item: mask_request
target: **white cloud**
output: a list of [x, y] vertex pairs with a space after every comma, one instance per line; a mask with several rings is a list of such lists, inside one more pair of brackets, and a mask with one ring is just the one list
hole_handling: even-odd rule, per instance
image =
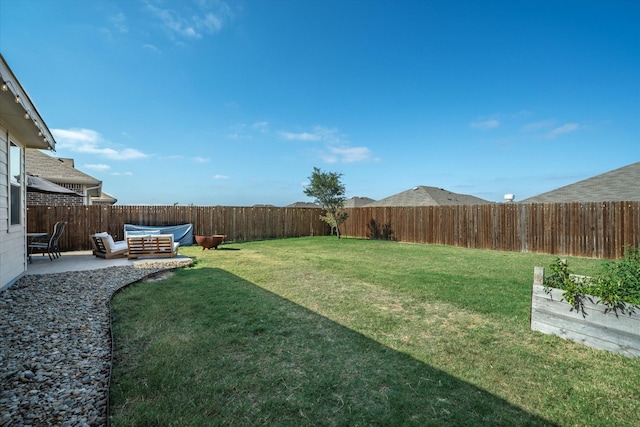
[[371, 155], [372, 153], [370, 149], [366, 147], [350, 147], [344, 148], [332, 147], [327, 148], [331, 154], [328, 158], [347, 163], [370, 161], [372, 159]]
[[114, 172], [109, 175], [116, 176], [133, 176], [133, 173], [131, 172]]
[[587, 126], [572, 122], [558, 126], [556, 120], [551, 119], [542, 121], [529, 123], [521, 127], [521, 132], [533, 133], [537, 133], [537, 136], [542, 138], [551, 139], [574, 132], [581, 129], [585, 129]]
[[181, 17], [176, 11], [161, 9], [148, 4], [148, 8], [159, 18], [163, 26], [171, 32], [187, 38], [201, 38], [201, 36], [186, 19]]
[[259, 121], [252, 124], [240, 123], [235, 124], [230, 127], [229, 132], [225, 137], [232, 140], [253, 140], [255, 136], [259, 133], [263, 135], [270, 133], [269, 126], [269, 122], [265, 121]]
[[492, 129], [496, 128], [500, 126], [500, 122], [498, 120], [494, 119], [490, 119], [488, 120], [476, 121], [471, 123], [470, 125], [472, 128], [481, 129]]
[[520, 129], [524, 132], [533, 132], [542, 130], [547, 129], [555, 125], [555, 121], [551, 120], [547, 120], [545, 121], [535, 122], [526, 124]]
[[79, 142], [89, 142], [97, 140], [99, 136], [98, 132], [88, 129], [72, 129], [68, 130], [60, 129], [52, 129], [53, 134], [54, 132], [54, 137], [58, 138], [62, 140], [68, 139], [69, 140], [73, 140]]
[[197, 156], [192, 160], [197, 163], [206, 163], [210, 161], [210, 158], [206, 158]]
[[229, 176], [216, 174], [216, 175], [213, 176], [213, 179], [220, 180], [226, 180], [230, 178]]
[[285, 132], [281, 132], [280, 135], [285, 139], [289, 140], [310, 141], [317, 141], [321, 140], [321, 136], [316, 134], [305, 132], [297, 133]]
[[566, 123], [566, 124], [551, 130], [551, 131], [547, 133], [547, 137], [551, 139], [556, 138], [556, 137], [570, 133], [580, 129], [580, 125], [576, 123]]
[[207, 13], [204, 18], [194, 17], [195, 22], [197, 27], [203, 28], [207, 32], [212, 33], [219, 32], [223, 28], [224, 24], [223, 19], [219, 16], [212, 13]]
[[268, 132], [268, 128], [269, 124], [267, 121], [263, 121], [261, 122], [257, 122], [252, 125], [253, 127], [254, 128], [258, 130], [262, 133], [264, 133]]
[[146, 43], [147, 44], [143, 44], [142, 47], [144, 49], [149, 50], [156, 53], [162, 53], [162, 52], [159, 48], [152, 44]]
[[112, 167], [111, 166], [104, 164], [86, 164], [85, 163], [84, 168], [91, 170], [102, 171], [108, 170]]
[[153, 5], [151, 1], [146, 1], [147, 8], [159, 20], [164, 28], [172, 35], [188, 39], [200, 39], [205, 35], [219, 33], [234, 16], [232, 9], [225, 2], [221, 1], [210, 2], [202, 1], [196, 3], [198, 10], [191, 9], [186, 2], [180, 2], [180, 10], [162, 8]]
[[298, 132], [300, 133], [282, 131], [280, 134], [281, 137], [287, 140], [312, 141], [324, 141], [335, 142], [340, 140], [341, 138], [338, 133], [337, 129], [332, 128], [328, 128], [321, 126], [315, 126], [311, 132]]
[[128, 29], [126, 23], [126, 16], [121, 11], [111, 15], [109, 18], [110, 21], [113, 25], [119, 32], [124, 33], [128, 32]]
[[136, 149], [128, 148], [116, 149], [103, 146], [107, 143], [98, 132], [90, 129], [75, 128], [71, 129], [50, 129], [56, 140], [58, 148], [65, 149], [79, 153], [92, 154], [115, 160], [128, 160], [148, 157], [148, 155]]
[[323, 142], [325, 146], [325, 151], [319, 151], [320, 156], [326, 163], [334, 163], [339, 162], [348, 163], [378, 160], [372, 158], [372, 153], [370, 149], [366, 147], [351, 147], [349, 142], [344, 137], [337, 129], [320, 126], [316, 126], [309, 132], [301, 132], [297, 133], [289, 132], [280, 132], [280, 136], [286, 140], [309, 141], [315, 142], [318, 141]]

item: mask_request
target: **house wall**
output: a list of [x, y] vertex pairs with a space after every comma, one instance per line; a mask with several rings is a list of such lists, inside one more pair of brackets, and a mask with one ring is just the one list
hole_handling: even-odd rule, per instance
[[33, 192], [27, 192], [27, 205], [42, 205], [55, 206], [62, 205], [66, 206], [71, 205], [84, 205], [85, 197], [79, 197], [71, 195], [63, 194], [52, 194]]
[[[24, 202], [21, 207], [21, 214], [22, 220], [20, 226], [9, 226], [9, 178], [8, 174], [9, 150], [9, 140], [23, 147], [22, 165], [22, 179], [24, 183], [24, 145], [19, 141], [10, 137], [9, 132], [4, 128], [0, 126], [0, 267], [0, 289], [4, 289], [12, 284], [25, 272], [27, 267], [26, 250], [26, 205]], [[22, 200], [26, 200], [26, 186], [23, 186], [23, 191]]]
[[[27, 205], [67, 206], [72, 206], [88, 204], [87, 201], [88, 197], [82, 197], [65, 194], [53, 194], [33, 192], [27, 192]], [[52, 179], [51, 182], [74, 191], [80, 194], [85, 194], [87, 185], [76, 183], [70, 183], [58, 182]]]

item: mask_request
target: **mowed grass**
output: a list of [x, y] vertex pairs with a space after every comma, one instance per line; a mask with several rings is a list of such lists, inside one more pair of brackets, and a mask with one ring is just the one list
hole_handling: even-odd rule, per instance
[[[111, 389], [112, 426], [309, 425], [345, 426], [372, 425], [519, 425], [637, 425], [640, 412], [640, 361], [596, 350], [529, 330], [529, 308], [534, 266], [548, 266], [556, 257], [548, 255], [512, 253], [328, 237], [310, 237], [223, 245], [218, 251], [202, 251], [197, 246], [180, 248], [181, 253], [196, 258], [195, 266], [177, 271], [166, 280], [134, 284], [113, 297], [115, 356]], [[570, 258], [569, 264], [576, 273], [591, 274], [602, 261]]]

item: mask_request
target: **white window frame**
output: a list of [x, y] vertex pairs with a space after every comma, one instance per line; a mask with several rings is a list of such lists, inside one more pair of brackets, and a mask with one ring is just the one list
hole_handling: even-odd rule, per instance
[[[8, 175], [8, 230], [10, 231], [23, 228], [24, 224], [24, 199], [25, 195], [24, 170], [24, 147], [17, 143], [9, 139], [8, 150], [8, 163], [7, 167]], [[14, 195], [14, 191], [18, 191], [17, 222], [14, 222]], [[18, 179], [14, 180], [12, 174], [16, 172], [15, 167], [16, 159], [13, 150], [19, 149], [17, 162], [18, 174]]]

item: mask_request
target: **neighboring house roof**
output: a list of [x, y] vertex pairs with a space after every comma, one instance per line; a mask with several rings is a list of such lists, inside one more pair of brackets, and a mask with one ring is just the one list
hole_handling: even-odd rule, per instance
[[100, 196], [98, 197], [92, 197], [91, 200], [93, 204], [107, 204], [112, 205], [116, 203], [117, 199], [110, 195], [106, 193], [102, 192]]
[[51, 149], [55, 149], [55, 141], [50, 131], [26, 92], [0, 53], [0, 125], [10, 130], [13, 135], [22, 144], [30, 148]]
[[306, 208], [321, 208], [321, 206], [311, 202], [296, 202], [286, 206], [287, 207]]
[[487, 204], [492, 202], [472, 196], [454, 193], [441, 188], [426, 186], [418, 186], [405, 191], [368, 204], [367, 207], [396, 206], [432, 206], [455, 205]]
[[566, 186], [522, 200], [520, 203], [551, 203], [574, 202], [631, 201], [640, 201], [640, 161], [627, 166], [604, 173]]
[[55, 183], [61, 184], [66, 183], [75, 184], [79, 184], [87, 186], [88, 194], [92, 196], [99, 197], [101, 192], [101, 181], [75, 168], [71, 159], [61, 159], [50, 156], [38, 150], [28, 149], [26, 152], [25, 168], [27, 173], [38, 176]]
[[345, 201], [344, 207], [349, 208], [357, 207], [361, 207], [369, 204], [373, 202], [375, 202], [375, 200], [367, 197], [359, 197], [355, 196], [350, 198]]

